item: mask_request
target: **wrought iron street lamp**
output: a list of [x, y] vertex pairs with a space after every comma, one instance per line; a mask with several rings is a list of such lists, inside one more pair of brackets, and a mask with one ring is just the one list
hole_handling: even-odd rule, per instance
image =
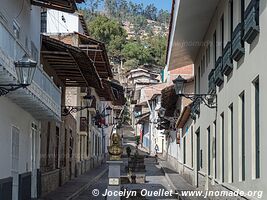
[[0, 84], [0, 96], [6, 95], [7, 94], [12, 91], [14, 91], [20, 88], [25, 88], [30, 85], [33, 79], [37, 64], [37, 62], [31, 59], [25, 54], [21, 59], [15, 62], [14, 61], [17, 76], [18, 80], [18, 84]]
[[105, 124], [105, 117], [109, 117], [110, 116], [113, 109], [112, 109], [109, 105], [105, 107], [101, 112], [98, 110], [96, 110], [96, 115], [92, 118], [94, 118], [95, 124], [96, 125], [100, 127], [104, 127], [101, 125], [105, 125], [107, 127], [109, 126]]
[[158, 113], [159, 113], [160, 118], [164, 118], [166, 110], [166, 109], [162, 107], [160, 108]]
[[207, 107], [211, 108], [215, 108], [217, 107], [217, 103], [216, 94], [189, 94], [183, 93], [184, 91], [185, 84], [187, 81], [187, 80], [183, 78], [183, 77], [179, 75], [175, 80], [173, 80], [174, 85], [176, 94], [179, 96], [181, 96], [189, 99], [193, 101], [193, 102], [198, 101], [203, 102]]
[[69, 115], [71, 113], [76, 113], [85, 109], [91, 108], [92, 103], [94, 99], [94, 96], [93, 96], [89, 94], [88, 94], [83, 97], [84, 106], [65, 106], [63, 107], [63, 111], [62, 115], [65, 116]]

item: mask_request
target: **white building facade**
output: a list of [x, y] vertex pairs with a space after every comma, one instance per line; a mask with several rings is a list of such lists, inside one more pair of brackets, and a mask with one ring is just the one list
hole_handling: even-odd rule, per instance
[[59, 121], [61, 117], [61, 90], [54, 84], [52, 79], [46, 74], [40, 65], [40, 60], [39, 56], [40, 52], [40, 7], [33, 6], [29, 1], [17, 1], [15, 0], [9, 1], [3, 0], [0, 10], [0, 84], [17, 84], [17, 77], [15, 71], [14, 61], [21, 59], [25, 54], [37, 62], [37, 68], [31, 85], [24, 89], [19, 89], [0, 97], [0, 131], [1, 139], [0, 143], [1, 149], [0, 157], [2, 161], [0, 165], [0, 182], [1, 186], [0, 195], [0, 199], [26, 199], [37, 198], [38, 194], [40, 153], [40, 121], [44, 119], [51, 119]]
[[[266, 107], [266, 95], [263, 88], [267, 80], [264, 60], [266, 47], [266, 23], [267, 17], [266, 0], [240, 0], [236, 1], [216, 0], [207, 1], [204, 7], [201, 1], [193, 0], [175, 1], [168, 61], [169, 70], [191, 64], [195, 65], [195, 93], [204, 94], [217, 94], [217, 109], [211, 109], [201, 103], [199, 113], [194, 120], [193, 135], [193, 161], [191, 177], [195, 186], [213, 190], [243, 191], [246, 199], [265, 199], [267, 187], [265, 167], [267, 162], [265, 157], [266, 145], [264, 133], [265, 128], [263, 111]], [[219, 199], [235, 199], [238, 197], [217, 197]], [[186, 17], [188, 10], [191, 10], [190, 17]]]

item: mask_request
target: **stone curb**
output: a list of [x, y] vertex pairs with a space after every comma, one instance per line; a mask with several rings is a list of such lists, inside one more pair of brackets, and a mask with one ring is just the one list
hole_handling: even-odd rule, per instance
[[91, 185], [101, 178], [108, 170], [108, 168], [105, 169], [90, 181], [90, 182], [83, 186], [78, 190], [70, 196], [65, 199], [67, 200], [72, 200], [76, 198], [83, 192], [88, 189]]
[[182, 200], [185, 199], [181, 197], [175, 186], [171, 180], [168, 173], [165, 171], [165, 167], [163, 166], [161, 161], [159, 161], [159, 165], [161, 166], [161, 170], [162, 169], [167, 180], [171, 187], [175, 192], [176, 193], [178, 194], [178, 198], [176, 199], [180, 200]]

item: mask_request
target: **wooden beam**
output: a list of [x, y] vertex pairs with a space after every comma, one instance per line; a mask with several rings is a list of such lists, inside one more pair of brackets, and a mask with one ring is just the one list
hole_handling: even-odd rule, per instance
[[45, 54], [48, 55], [46, 54], [51, 55], [65, 55], [69, 56], [69, 53], [68, 52], [56, 51], [41, 51], [41, 54]]

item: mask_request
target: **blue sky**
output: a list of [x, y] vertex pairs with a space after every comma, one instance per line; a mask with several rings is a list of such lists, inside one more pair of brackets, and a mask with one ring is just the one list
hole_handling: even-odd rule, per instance
[[161, 9], [162, 7], [162, 9], [170, 11], [171, 10], [172, 2], [171, 0], [131, 0], [132, 2], [139, 3], [143, 3], [145, 5], [152, 4], [152, 3], [159, 9]]
[[[141, 4], [139, 3], [143, 3], [144, 5], [145, 6], [150, 4], [154, 4], [158, 9], [158, 10], [162, 9], [167, 10], [170, 12], [172, 4], [172, 0], [131, 0], [133, 2]], [[85, 4], [83, 3], [79, 5], [78, 6], [82, 8], [85, 7]], [[131, 1], [129, 0], [127, 0], [129, 1]]]

